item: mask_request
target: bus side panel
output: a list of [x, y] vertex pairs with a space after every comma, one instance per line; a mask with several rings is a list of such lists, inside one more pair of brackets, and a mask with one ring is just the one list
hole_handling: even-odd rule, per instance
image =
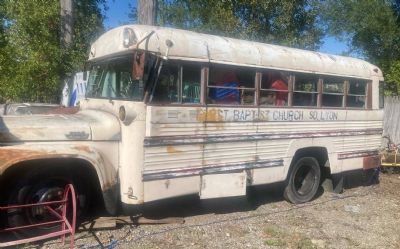
[[[366, 110], [333, 110], [297, 109], [287, 110], [274, 108], [194, 107], [150, 106], [147, 111], [146, 135], [144, 145], [144, 166], [143, 177], [145, 192], [145, 201], [159, 199], [192, 193], [200, 193], [202, 184], [202, 175], [215, 174], [246, 173], [246, 179], [247, 185], [256, 185], [284, 181], [295, 156], [299, 150], [318, 147], [326, 150], [329, 162], [321, 162], [323, 166], [329, 167], [332, 174], [363, 167], [362, 158], [369, 155], [363, 152], [374, 153], [378, 147], [382, 123], [379, 115], [372, 114]], [[348, 154], [360, 158], [360, 160], [351, 160], [347, 164]], [[318, 156], [311, 153], [306, 156]], [[209, 179], [219, 179], [211, 177]]]

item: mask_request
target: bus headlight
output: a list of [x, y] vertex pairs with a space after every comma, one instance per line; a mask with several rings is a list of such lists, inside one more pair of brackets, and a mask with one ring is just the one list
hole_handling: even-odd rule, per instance
[[119, 113], [118, 115], [120, 120], [126, 125], [128, 125], [136, 118], [137, 114], [135, 111], [131, 110], [128, 110], [128, 112], [124, 106], [121, 106], [119, 109]]

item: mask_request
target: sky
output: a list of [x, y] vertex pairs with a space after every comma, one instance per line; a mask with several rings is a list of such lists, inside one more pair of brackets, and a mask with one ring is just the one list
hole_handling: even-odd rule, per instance
[[[124, 23], [128, 22], [129, 3], [134, 6], [136, 6], [136, 0], [106, 0], [108, 8], [105, 14], [106, 14], [105, 27], [109, 29], [116, 27]], [[340, 55], [347, 50], [347, 45], [344, 43], [339, 41], [333, 37], [327, 37], [323, 39], [323, 44], [319, 51], [321, 52], [333, 54]]]

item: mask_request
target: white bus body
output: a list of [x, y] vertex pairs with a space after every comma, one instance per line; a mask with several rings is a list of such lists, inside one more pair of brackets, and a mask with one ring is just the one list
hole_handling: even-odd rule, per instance
[[[345, 172], [361, 171], [379, 166], [378, 150], [381, 144], [383, 111], [379, 103], [380, 82], [384, 81], [380, 69], [363, 60], [247, 41], [233, 39], [168, 28], [136, 25], [130, 25], [113, 29], [101, 36], [92, 46], [89, 57], [90, 71], [87, 98], [80, 101], [80, 112], [70, 115], [57, 114], [22, 117], [4, 116], [0, 122], [0, 172], [3, 191], [9, 186], [18, 186], [18, 178], [26, 177], [23, 172], [41, 172], [46, 177], [46, 170], [57, 176], [57, 168], [73, 169], [69, 176], [77, 183], [75, 172], [80, 172], [101, 189], [107, 209], [113, 213], [119, 203], [128, 206], [184, 195], [197, 194], [203, 199], [245, 195], [248, 186], [282, 182], [286, 183], [285, 196], [289, 201], [298, 203], [310, 200], [323, 177], [334, 179], [334, 185], [340, 187]], [[273, 77], [282, 77], [283, 88], [272, 88], [277, 80]], [[11, 196], [7, 200], [19, 201]], [[272, 102], [264, 103], [270, 97]]]

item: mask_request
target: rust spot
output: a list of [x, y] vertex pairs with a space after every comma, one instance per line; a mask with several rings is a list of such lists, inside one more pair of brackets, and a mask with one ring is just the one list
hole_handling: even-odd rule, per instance
[[94, 153], [88, 146], [82, 145], [78, 145], [80, 146], [74, 146], [73, 149], [83, 152], [90, 153], [88, 154], [92, 154]]
[[364, 170], [373, 168], [377, 168], [379, 167], [381, 162], [380, 157], [379, 155], [375, 156], [371, 156], [365, 157], [363, 159], [363, 168]]
[[206, 111], [200, 109], [198, 112], [197, 117], [197, 121], [202, 122], [221, 122], [223, 121], [223, 117], [216, 108], [212, 108]]
[[102, 191], [104, 192], [110, 189], [116, 185], [117, 183], [115, 180], [113, 181], [107, 181], [102, 184]]
[[245, 175], [241, 175], [239, 178], [239, 186], [244, 186], [246, 183], [246, 176]]
[[166, 147], [167, 152], [170, 153], [180, 153], [183, 151], [175, 149], [174, 147], [169, 145], [169, 146]]
[[210, 108], [212, 109], [208, 109], [205, 111], [201, 109], [199, 110], [196, 118], [198, 122], [211, 122], [215, 123], [215, 127], [218, 129], [224, 129], [223, 117], [219, 111], [219, 110], [215, 108]]
[[60, 106], [60, 107], [53, 109], [50, 110], [44, 113], [45, 114], [74, 114], [78, 112], [79, 111], [79, 107], [66, 107]]
[[167, 179], [164, 184], [165, 184], [166, 189], [168, 189], [170, 185], [170, 181], [171, 180]]
[[46, 152], [18, 149], [1, 149], [0, 152], [0, 173], [1, 173], [8, 167], [16, 163], [26, 160], [30, 160], [40, 158], [45, 158], [52, 154], [50, 154]]

